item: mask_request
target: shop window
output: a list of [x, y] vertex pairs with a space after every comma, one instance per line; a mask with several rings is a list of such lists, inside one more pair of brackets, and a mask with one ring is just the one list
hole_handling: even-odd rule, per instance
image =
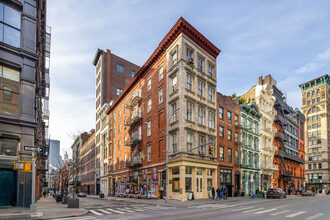
[[186, 167], [185, 169], [185, 173], [188, 174], [192, 174], [192, 168], [190, 167]]
[[202, 169], [200, 168], [196, 168], [196, 174], [198, 175], [202, 175]]
[[0, 139], [0, 155], [11, 156], [17, 156], [18, 144], [19, 143], [15, 140], [4, 139]]
[[186, 177], [185, 180], [185, 191], [187, 192], [191, 192], [192, 188], [192, 178], [190, 177]]
[[180, 172], [179, 167], [174, 167], [176, 168], [172, 168], [172, 175], [176, 175], [180, 174]]

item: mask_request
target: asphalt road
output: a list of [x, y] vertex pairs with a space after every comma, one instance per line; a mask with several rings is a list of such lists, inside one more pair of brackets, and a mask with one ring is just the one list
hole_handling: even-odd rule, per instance
[[188, 207], [175, 207], [159, 205], [149, 205], [136, 203], [114, 202], [111, 204], [105, 201], [97, 202], [86, 199], [81, 202], [82, 206], [89, 210], [89, 215], [66, 219], [82, 220], [103, 219], [138, 219], [142, 220], [151, 219], [178, 219], [183, 220], [200, 219], [243, 220], [248, 219], [259, 220], [280, 220], [287, 219], [326, 220], [330, 220], [330, 196], [322, 195], [318, 195], [314, 197], [302, 197], [298, 196], [284, 199], [270, 199], [248, 200], [237, 201], [233, 203], [222, 201], [216, 203], [201, 205], [196, 205]]

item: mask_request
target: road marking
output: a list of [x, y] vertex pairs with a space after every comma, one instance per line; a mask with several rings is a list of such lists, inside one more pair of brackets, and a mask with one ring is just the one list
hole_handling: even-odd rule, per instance
[[116, 212], [114, 213], [122, 214], [126, 212], [123, 212], [116, 210], [108, 208], [106, 209], [112, 212]]
[[244, 211], [242, 212], [246, 213], [256, 211], [264, 209], [265, 208], [257, 208], [259, 209], [255, 209]]
[[240, 211], [252, 208], [255, 208], [253, 207], [243, 207], [239, 208], [231, 210], [229, 210], [233, 212], [236, 211]]
[[125, 208], [121, 208], [128, 212], [135, 212], [129, 209], [132, 209], [128, 207], [127, 207], [123, 207]]
[[106, 214], [110, 214], [112, 213], [105, 210], [99, 209], [96, 210], [102, 212]]
[[305, 219], [309, 220], [312, 220], [324, 215], [324, 213], [320, 213], [313, 216], [311, 216]]
[[104, 215], [100, 213], [93, 210], [88, 210], [91, 212], [96, 215]]
[[144, 209], [155, 210], [159, 210], [159, 208], [155, 207], [150, 207], [146, 206], [148, 207], [143, 207]]
[[300, 215], [306, 213], [305, 211], [299, 211], [301, 212], [294, 213], [290, 215], [284, 217], [290, 218]]
[[254, 213], [256, 214], [260, 214], [272, 211], [276, 210], [276, 208], [271, 209], [267, 210], [266, 210]]
[[290, 211], [292, 210], [285, 210], [283, 211], [271, 214], [273, 216], [274, 216], [285, 213]]
[[145, 211], [143, 209], [137, 208], [132, 208], [136, 211]]
[[[75, 217], [75, 219], [80, 220], [95, 219], [95, 216], [87, 216], [83, 217]], [[70, 218], [59, 218], [53, 220], [72, 220], [72, 217], [68, 217]]]
[[282, 205], [284, 206], [274, 207], [277, 209], [289, 206], [287, 205]]

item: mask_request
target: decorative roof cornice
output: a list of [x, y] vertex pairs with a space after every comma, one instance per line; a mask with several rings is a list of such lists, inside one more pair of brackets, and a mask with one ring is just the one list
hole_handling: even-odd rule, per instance
[[112, 109], [122, 100], [133, 87], [144, 75], [159, 58], [167, 49], [182, 32], [184, 34], [192, 40], [199, 46], [207, 52], [214, 58], [218, 56], [221, 51], [204, 36], [182, 17], [181, 16], [175, 24], [167, 34], [160, 43], [154, 52], [136, 74], [135, 76], [120, 95], [111, 106], [106, 110], [108, 115]]

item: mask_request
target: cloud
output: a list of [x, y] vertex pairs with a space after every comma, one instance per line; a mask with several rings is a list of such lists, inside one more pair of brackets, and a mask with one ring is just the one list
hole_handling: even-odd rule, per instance
[[320, 63], [313, 62], [309, 63], [301, 67], [296, 70], [295, 69], [295, 73], [301, 73], [314, 72], [322, 68], [325, 64], [326, 63]]

